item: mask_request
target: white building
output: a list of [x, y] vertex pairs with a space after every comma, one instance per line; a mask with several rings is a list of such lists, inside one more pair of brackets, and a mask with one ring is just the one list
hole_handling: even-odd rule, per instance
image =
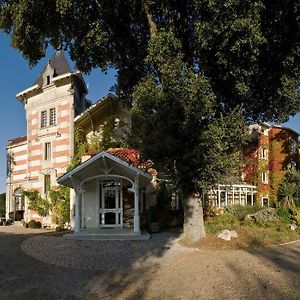
[[[29, 221], [33, 219], [44, 224], [51, 225], [51, 217], [41, 217], [34, 211], [28, 209], [28, 200], [21, 194], [25, 189], [39, 192], [45, 198], [50, 188], [57, 185], [57, 178], [61, 177], [59, 183], [73, 188], [76, 193], [71, 194], [71, 224], [77, 233], [84, 229], [119, 228], [132, 227], [134, 233], [140, 233], [140, 208], [146, 205], [143, 190], [150, 184], [152, 176], [118, 157], [105, 152], [99, 154], [84, 163], [69, 173], [65, 174], [74, 152], [74, 131], [77, 126], [88, 140], [94, 136], [101, 135], [103, 127], [107, 119], [113, 117], [117, 122], [115, 138], [121, 140], [131, 125], [131, 117], [130, 112], [119, 104], [115, 97], [109, 95], [91, 106], [85, 98], [87, 91], [85, 83], [80, 72], [72, 72], [62, 52], [58, 51], [45, 67], [33, 86], [17, 94], [17, 98], [24, 106], [26, 112], [27, 126], [27, 135], [9, 141], [7, 149], [8, 155], [6, 218]], [[131, 215], [133, 222], [125, 221], [125, 216]]]

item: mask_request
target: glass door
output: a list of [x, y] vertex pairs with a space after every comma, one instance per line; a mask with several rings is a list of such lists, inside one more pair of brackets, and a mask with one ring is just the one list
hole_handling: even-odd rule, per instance
[[123, 227], [123, 217], [122, 196], [121, 181], [102, 181], [100, 189], [100, 207], [99, 214], [100, 227]]

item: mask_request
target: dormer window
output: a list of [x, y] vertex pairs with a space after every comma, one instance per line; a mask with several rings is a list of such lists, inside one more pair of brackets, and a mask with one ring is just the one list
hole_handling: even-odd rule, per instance
[[53, 74], [53, 78], [57, 76], [56, 69], [54, 67]]
[[47, 83], [45, 84], [49, 85], [50, 83], [50, 75], [47, 75], [46, 80]]

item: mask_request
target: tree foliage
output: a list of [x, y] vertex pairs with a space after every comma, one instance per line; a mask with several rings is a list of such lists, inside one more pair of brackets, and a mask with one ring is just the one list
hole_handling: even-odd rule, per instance
[[59, 186], [55, 188], [54, 188], [49, 191], [49, 197], [51, 201], [51, 210], [53, 214], [54, 222], [63, 229], [66, 225], [66, 224], [70, 223], [70, 188], [63, 186]]
[[23, 195], [29, 199], [29, 203], [28, 208], [31, 210], [35, 210], [41, 216], [47, 216], [49, 213], [51, 208], [51, 204], [49, 200], [47, 198], [43, 198], [38, 191], [23, 191]]
[[24, 196], [29, 198], [29, 203], [28, 208], [36, 211], [41, 216], [46, 217], [51, 211], [54, 223], [62, 227], [63, 227], [70, 222], [70, 188], [62, 186], [57, 186], [59, 187], [54, 187], [50, 189], [50, 190], [44, 198], [38, 191], [23, 191]]
[[33, 66], [45, 53], [46, 47], [50, 44], [56, 48], [61, 47], [69, 52], [72, 59], [76, 61], [80, 70], [87, 72], [96, 67], [104, 69], [111, 67], [118, 69], [118, 83], [116, 89], [119, 95], [129, 100], [134, 87], [149, 72], [145, 60], [148, 53], [148, 44], [152, 37], [159, 32], [172, 32], [181, 46], [182, 59], [199, 75], [205, 75], [217, 100], [219, 109], [232, 109], [243, 102], [247, 118], [252, 119], [285, 120], [288, 116], [299, 112], [299, 99], [296, 88], [299, 83], [299, 28], [300, 24], [299, 3], [295, 1], [278, 1], [256, 0], [252, 1], [232, 0], [221, 1], [217, 0], [129, 0], [94, 0], [90, 1], [68, 0], [49, 0], [46, 5], [42, 0], [3, 0], [0, 4], [0, 28], [12, 35], [12, 45], [20, 50]]
[[239, 174], [238, 165], [241, 160], [240, 149], [247, 139], [246, 121], [266, 120], [273, 121], [285, 121], [300, 110], [298, 88], [300, 76], [300, 29], [300, 7], [298, 1], [240, 0], [103, 0], [49, 0], [45, 6], [42, 0], [2, 0], [0, 4], [0, 27], [12, 36], [12, 45], [20, 50], [32, 66], [43, 56], [48, 45], [68, 51], [80, 70], [89, 73], [93, 68], [100, 67], [103, 71], [112, 66], [118, 71], [115, 91], [120, 98], [133, 105], [133, 142], [142, 149], [145, 156], [153, 160], [158, 168], [168, 172], [177, 185], [188, 195], [188, 199], [205, 184], [211, 184], [229, 178], [230, 174]]
[[300, 172], [298, 171], [291, 171], [286, 173], [280, 185], [278, 197], [284, 207], [288, 207], [293, 206], [295, 205], [300, 206]]
[[6, 207], [6, 195], [5, 193], [1, 193], [0, 196], [0, 217], [5, 217]]

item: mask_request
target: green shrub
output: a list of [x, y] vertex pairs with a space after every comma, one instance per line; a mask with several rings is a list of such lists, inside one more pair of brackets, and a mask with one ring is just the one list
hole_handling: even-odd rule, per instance
[[240, 222], [237, 217], [236, 217], [232, 214], [225, 214], [223, 215], [222, 215], [214, 217], [214, 219], [207, 221], [206, 226], [207, 231], [212, 233], [216, 233], [224, 229], [234, 230], [238, 228], [240, 226]]
[[41, 222], [37, 221], [39, 222], [36, 222], [36, 228], [42, 228], [42, 226]]
[[287, 223], [291, 221], [291, 216], [292, 216], [289, 210], [290, 209], [282, 208], [276, 208], [276, 212], [279, 217], [282, 221]]
[[244, 219], [247, 214], [255, 213], [256, 212], [262, 209], [261, 207], [257, 206], [252, 206], [248, 205], [244, 206], [240, 205], [232, 205], [224, 208], [224, 213], [231, 214], [236, 217], [240, 221]]
[[37, 222], [34, 220], [30, 220], [28, 224], [28, 228], [37, 228]]

